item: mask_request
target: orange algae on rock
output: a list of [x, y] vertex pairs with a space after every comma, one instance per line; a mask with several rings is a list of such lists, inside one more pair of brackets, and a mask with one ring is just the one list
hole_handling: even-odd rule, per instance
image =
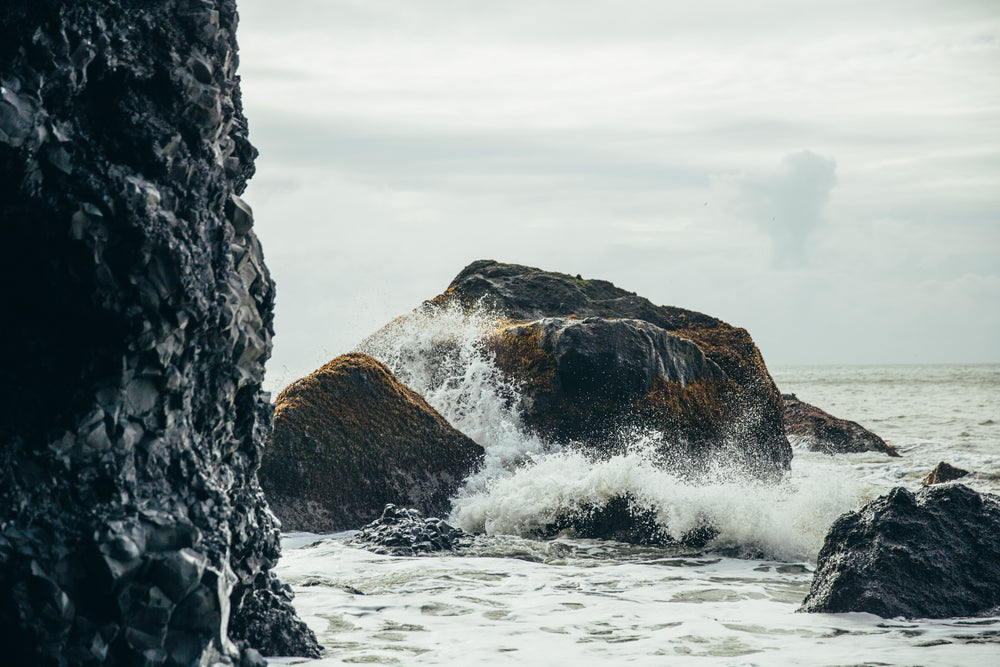
[[427, 515], [446, 515], [450, 498], [483, 456], [483, 448], [450, 426], [421, 396], [398, 381], [384, 364], [367, 355], [352, 353], [334, 359], [310, 375], [291, 384], [277, 396], [272, 437], [261, 462], [261, 484], [285, 530], [320, 532], [357, 528], [377, 518], [387, 503], [416, 508]]
[[721, 453], [757, 476], [772, 477], [788, 469], [792, 452], [784, 431], [781, 397], [754, 342], [746, 331], [709, 316], [680, 308], [658, 305], [608, 282], [482, 259], [467, 266], [444, 292], [428, 303], [440, 307], [456, 301], [468, 308], [485, 307], [506, 320], [486, 341], [503, 373], [520, 383], [524, 398], [521, 411], [526, 425], [550, 438], [576, 441], [608, 453], [615, 447], [615, 430], [634, 427], [658, 431], [668, 442], [665, 448], [698, 456]]

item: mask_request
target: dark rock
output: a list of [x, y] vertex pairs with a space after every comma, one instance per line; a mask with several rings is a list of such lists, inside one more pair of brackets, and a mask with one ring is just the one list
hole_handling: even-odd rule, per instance
[[568, 530], [578, 537], [593, 539], [605, 539], [634, 544], [667, 547], [681, 546], [700, 549], [717, 536], [718, 531], [707, 523], [682, 535], [679, 539], [675, 538], [658, 522], [656, 511], [639, 503], [630, 495], [614, 496], [602, 505], [589, 505], [564, 514], [542, 530], [542, 537], [551, 537]]
[[805, 444], [810, 451], [818, 451], [826, 454], [853, 453], [868, 451], [882, 452], [891, 457], [898, 457], [899, 453], [895, 447], [889, 445], [880, 437], [855, 422], [837, 418], [814, 406], [800, 400], [793, 394], [783, 394], [785, 427], [788, 436]]
[[484, 456], [483, 448], [449, 425], [424, 399], [396, 379], [387, 367], [367, 355], [352, 353], [338, 357], [310, 375], [289, 385], [276, 399], [274, 430], [261, 464], [260, 479], [269, 500], [284, 529], [323, 532], [357, 528], [377, 518], [387, 503], [410, 506], [428, 514], [444, 514], [450, 509], [449, 499]]
[[392, 556], [413, 556], [421, 554], [453, 550], [470, 545], [472, 538], [468, 534], [438, 518], [424, 518], [418, 510], [411, 508], [399, 508], [392, 504], [386, 504], [382, 516], [364, 527], [350, 540], [354, 543], [361, 545], [373, 552]]
[[226, 204], [225, 211], [226, 217], [232, 225], [237, 235], [242, 236], [249, 232], [253, 223], [253, 217], [252, 210], [249, 205], [236, 195], [232, 194]]
[[922, 485], [931, 485], [945, 483], [959, 479], [968, 475], [969, 471], [952, 466], [948, 463], [941, 461], [922, 481]]
[[[320, 657], [315, 637], [312, 632], [297, 620], [294, 608], [291, 603], [293, 596], [291, 589], [286, 585], [280, 585], [275, 579], [272, 587], [253, 590], [244, 599], [241, 607], [248, 612], [237, 616], [230, 628], [230, 636], [235, 640], [241, 640], [268, 656], [291, 656]], [[247, 663], [248, 658], [244, 657], [245, 664], [261, 664], [253, 658]]]
[[[241, 107], [235, 36], [237, 18], [234, 0], [167, 0], [162, 2], [9, 0], [0, 13], [0, 215], [4, 228], [0, 265], [5, 324], [0, 331], [0, 562], [0, 613], [4, 664], [241, 664], [257, 654], [227, 637], [227, 626], [251, 621], [256, 610], [242, 602], [258, 590], [271, 590], [279, 533], [255, 477], [265, 434], [270, 428], [267, 396], [259, 390], [265, 362], [271, 352], [273, 289], [257, 239], [248, 228], [239, 236], [225, 216], [226, 205], [243, 192], [255, 159]], [[289, 631], [309, 631], [290, 613], [278, 620]]]
[[577, 441], [605, 455], [629, 444], [621, 427], [634, 426], [654, 429], [664, 436], [663, 448], [675, 466], [683, 461], [701, 458], [699, 449], [722, 441], [727, 437], [726, 399], [734, 390], [725, 373], [713, 362], [708, 360], [696, 344], [642, 320], [591, 318], [582, 319], [548, 318], [500, 329], [491, 343], [498, 367], [519, 380], [523, 397], [521, 412], [526, 425], [550, 438], [564, 442]]
[[701, 462], [708, 456], [717, 456], [746, 469], [751, 476], [776, 477], [789, 468], [792, 452], [784, 433], [781, 398], [748, 332], [706, 315], [674, 307], [660, 306], [603, 280], [589, 280], [524, 266], [481, 260], [466, 266], [443, 294], [430, 301], [431, 306], [457, 301], [467, 307], [485, 304], [509, 324], [494, 340], [498, 366], [521, 384], [528, 399], [523, 406], [525, 421], [549, 438], [580, 440], [594, 448], [602, 449], [614, 424], [652, 429], [664, 434], [668, 458], [677, 459], [677, 453]]
[[810, 612], [869, 612], [883, 617], [938, 618], [997, 613], [1000, 602], [1000, 496], [980, 494], [960, 484], [923, 487], [914, 494], [900, 487], [857, 510], [841, 516], [833, 525], [820, 552], [811, 588], [800, 610]]

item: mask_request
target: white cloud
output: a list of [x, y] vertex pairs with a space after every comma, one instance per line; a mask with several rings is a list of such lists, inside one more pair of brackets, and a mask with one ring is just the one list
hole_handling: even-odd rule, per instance
[[[796, 1], [669, 3], [651, 0], [475, 3], [435, 0], [417, 3], [395, 0], [240, 0], [241, 71], [252, 140], [260, 148], [259, 171], [247, 192], [279, 291], [273, 371], [307, 372], [403, 310], [438, 293], [468, 261], [489, 257], [609, 279], [658, 301], [701, 310], [747, 327], [776, 362], [873, 360], [912, 360], [909, 347], [869, 345], [833, 312], [866, 319], [866, 327], [900, 332], [928, 315], [934, 293], [948, 302], [954, 328], [998, 327], [981, 313], [996, 308], [995, 293], [974, 286], [1000, 277], [1000, 22], [994, 2], [931, 0], [850, 1], [806, 6]], [[944, 359], [939, 329], [926, 327], [910, 332], [926, 360]], [[1000, 360], [998, 351], [972, 345], [984, 359]]]
[[800, 266], [807, 262], [807, 244], [816, 230], [824, 221], [824, 211], [836, 181], [834, 160], [809, 151], [799, 151], [785, 156], [776, 170], [756, 173], [746, 173], [729, 179], [729, 187], [733, 192], [730, 205], [736, 216], [754, 221], [770, 238], [775, 261], [780, 266]]

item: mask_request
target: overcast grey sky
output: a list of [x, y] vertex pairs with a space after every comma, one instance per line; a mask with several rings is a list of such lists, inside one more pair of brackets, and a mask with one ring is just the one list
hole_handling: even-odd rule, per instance
[[994, 1], [846, 0], [822, 3], [784, 0], [672, 2], [615, 0], [464, 2], [456, 0], [240, 0], [240, 45], [245, 109], [261, 156], [247, 196], [278, 291], [275, 349], [266, 383], [275, 390], [351, 348], [367, 334], [441, 291], [469, 261], [489, 258], [609, 280], [658, 302], [702, 311], [748, 329], [770, 364], [1000, 362], [1000, 3]]

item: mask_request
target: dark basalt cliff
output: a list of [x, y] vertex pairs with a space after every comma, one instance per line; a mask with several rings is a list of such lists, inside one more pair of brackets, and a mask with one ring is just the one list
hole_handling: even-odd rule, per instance
[[261, 483], [285, 530], [324, 532], [359, 528], [381, 516], [387, 504], [403, 505], [428, 515], [443, 516], [450, 510], [450, 498], [485, 455], [482, 447], [455, 429], [418, 394], [401, 383], [384, 364], [364, 354], [350, 353], [336, 358], [308, 376], [289, 385], [277, 396], [272, 437], [263, 457], [260, 473]]
[[[8, 0], [0, 13], [0, 275], [4, 316], [0, 339], [0, 618], [4, 664], [260, 664], [257, 652], [317, 655], [316, 639], [294, 616], [287, 591], [270, 572], [279, 555], [278, 530], [255, 478], [270, 415], [259, 385], [271, 347], [273, 286], [251, 227], [250, 209], [238, 198], [254, 168], [236, 73], [236, 8], [233, 0], [95, 1]], [[262, 624], [273, 630], [265, 637], [255, 630]]]
[[781, 397], [749, 333], [705, 314], [657, 304], [603, 280], [590, 280], [524, 266], [481, 260], [467, 266], [431, 304], [444, 304], [456, 300], [468, 307], [481, 305], [496, 311], [505, 322], [490, 342], [500, 369], [519, 382], [526, 400], [522, 408], [524, 423], [548, 437], [575, 441], [605, 453], [614, 448], [614, 430], [624, 425], [653, 430], [665, 436], [665, 456], [679, 468], [703, 469], [707, 456], [741, 467], [755, 477], [776, 477], [789, 468], [792, 452], [784, 433]]
[[819, 554], [812, 585], [800, 611], [817, 612], [869, 612], [883, 617], [938, 618], [997, 613], [1000, 608], [1000, 496], [979, 493], [961, 484], [926, 486], [914, 493], [900, 487], [853, 512], [841, 516], [833, 525]]

